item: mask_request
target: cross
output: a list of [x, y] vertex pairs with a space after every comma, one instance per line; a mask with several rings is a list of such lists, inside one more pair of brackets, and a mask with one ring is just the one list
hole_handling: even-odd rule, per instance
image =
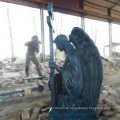
[[[49, 16], [47, 16], [47, 22], [49, 27], [49, 31], [50, 45], [50, 62], [53, 63], [54, 62], [53, 47], [53, 30], [54, 32], [53, 25], [53, 18], [54, 20], [53, 13], [53, 4], [50, 2], [49, 1], [47, 8]], [[51, 93], [51, 101], [52, 107], [55, 107], [56, 100], [55, 99], [56, 95], [55, 94], [55, 88], [54, 73], [54, 69], [50, 69], [50, 75], [49, 82]]]

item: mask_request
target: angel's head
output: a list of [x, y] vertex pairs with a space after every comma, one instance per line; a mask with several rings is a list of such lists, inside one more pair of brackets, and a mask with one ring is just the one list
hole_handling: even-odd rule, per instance
[[69, 34], [69, 41], [72, 42], [76, 47], [76, 43], [77, 44], [82, 42], [81, 37], [83, 34], [83, 30], [81, 28], [75, 27], [72, 29], [70, 36]]
[[55, 38], [54, 42], [56, 45], [57, 49], [59, 49], [61, 51], [65, 51], [73, 47], [72, 46], [70, 42], [69, 40], [68, 42], [67, 36], [63, 34], [61, 34], [59, 35]]
[[91, 42], [92, 44], [91, 39], [86, 32], [82, 29], [78, 27], [74, 27], [72, 30], [70, 35], [69, 36], [69, 41], [73, 43], [75, 46], [76, 47], [82, 45], [83, 46], [87, 46], [91, 44]]

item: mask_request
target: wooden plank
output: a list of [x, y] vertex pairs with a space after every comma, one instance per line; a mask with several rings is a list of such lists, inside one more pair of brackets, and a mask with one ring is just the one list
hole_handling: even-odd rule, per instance
[[26, 6], [37, 8], [39, 8], [43, 5], [40, 3], [32, 2], [25, 0], [26, 1], [22, 0], [0, 0], [0, 1], [10, 3], [21, 5]]
[[84, 2], [84, 10], [90, 11], [96, 13], [98, 13], [102, 15], [107, 15], [107, 8], [106, 8], [96, 5], [86, 2]]
[[120, 12], [114, 11], [115, 10], [111, 10], [111, 17], [120, 19]]
[[61, 6], [65, 8], [78, 9], [80, 8], [79, 4], [79, 0], [53, 0], [53, 5], [61, 7]]

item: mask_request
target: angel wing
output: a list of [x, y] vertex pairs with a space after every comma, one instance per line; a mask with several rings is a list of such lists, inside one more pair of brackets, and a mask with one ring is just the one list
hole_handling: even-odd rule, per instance
[[[75, 33], [77, 40], [76, 39], [77, 43], [77, 46], [79, 46], [75, 48], [77, 49], [80, 59], [80, 61], [82, 61], [83, 78], [84, 86], [83, 90], [83, 94], [82, 96], [88, 100], [88, 103], [89, 107], [96, 107], [98, 103], [100, 95], [102, 81], [103, 77], [103, 73], [102, 62], [99, 52], [97, 48], [91, 39], [82, 29], [78, 28], [75, 29], [79, 29], [78, 30], [79, 33], [77, 34]], [[79, 36], [79, 41], [78, 39]]]

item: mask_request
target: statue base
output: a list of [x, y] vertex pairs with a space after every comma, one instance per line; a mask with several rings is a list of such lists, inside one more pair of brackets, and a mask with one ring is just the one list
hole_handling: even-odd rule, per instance
[[97, 118], [96, 111], [94, 110], [85, 110], [87, 109], [83, 110], [76, 110], [70, 109], [72, 110], [66, 109], [59, 110], [57, 109], [51, 109], [49, 112], [49, 119], [52, 120], [99, 120]]

